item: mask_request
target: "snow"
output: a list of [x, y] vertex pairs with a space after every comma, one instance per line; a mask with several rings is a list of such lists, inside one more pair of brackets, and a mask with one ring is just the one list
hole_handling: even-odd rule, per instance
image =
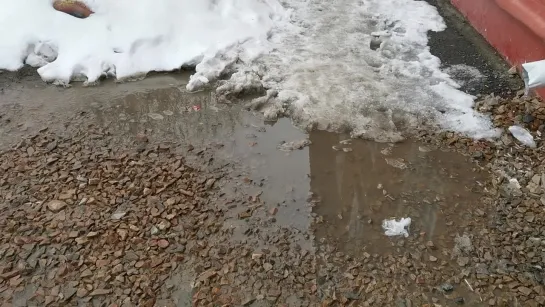
[[[350, 131], [353, 137], [360, 137], [381, 141], [395, 141], [403, 139], [407, 132], [425, 125], [460, 132], [476, 138], [486, 138], [499, 136], [499, 131], [494, 129], [489, 119], [473, 110], [473, 97], [458, 90], [459, 84], [442, 71], [440, 60], [429, 52], [427, 32], [445, 30], [445, 24], [435, 8], [423, 1], [403, 0], [349, 0], [341, 2], [321, 1], [291, 1], [286, 5], [294, 11], [292, 18], [298, 28], [273, 39], [280, 46], [258, 61], [265, 69], [260, 73], [265, 87], [271, 89], [265, 103], [262, 99], [255, 100], [255, 106], [273, 119], [280, 115], [289, 115], [297, 122], [308, 127], [338, 131]], [[376, 46], [376, 35], [382, 42], [375, 52], [370, 46], [372, 41]]]
[[[272, 27], [275, 10], [282, 10], [278, 3], [248, 0], [213, 0], [203, 1], [181, 0], [163, 0], [159, 2], [152, 0], [91, 0], [83, 1], [96, 13], [85, 19], [78, 19], [52, 9], [52, 1], [42, 0], [0, 0], [0, 69], [17, 70], [25, 63], [39, 67], [38, 72], [45, 81], [54, 81], [65, 84], [75, 79], [83, 79], [91, 83], [104, 75], [115, 76], [119, 79], [142, 75], [150, 71], [170, 71], [185, 65], [198, 65], [201, 85], [207, 83], [240, 57], [251, 59], [268, 50], [267, 33]], [[215, 60], [216, 54], [221, 54], [221, 60]]]
[[129, 0], [84, 0], [96, 13], [85, 19], [77, 19], [52, 9], [49, 0], [0, 0], [0, 69], [17, 70], [25, 63], [38, 67], [43, 80], [62, 84], [81, 79], [92, 82], [105, 75], [121, 79], [143, 75], [150, 71], [168, 71], [184, 66], [194, 66], [196, 71], [186, 88], [191, 91], [199, 90], [226, 75], [231, 77], [216, 84], [218, 94], [225, 97], [266, 89], [266, 95], [253, 100], [248, 107], [262, 111], [268, 120], [288, 115], [301, 127], [351, 132], [352, 136], [382, 141], [399, 141], [415, 128], [424, 126], [461, 132], [474, 138], [488, 138], [500, 135], [487, 117], [472, 110], [473, 97], [458, 90], [460, 85], [441, 69], [441, 62], [429, 52], [427, 31], [443, 31], [446, 26], [435, 8], [423, 1], [405, 0], [346, 0], [342, 1], [276, 0]]
[[382, 226], [385, 232], [386, 237], [387, 236], [402, 236], [407, 237], [409, 236], [408, 229], [411, 223], [411, 218], [402, 218], [398, 220], [394, 219], [387, 219], [383, 221]]

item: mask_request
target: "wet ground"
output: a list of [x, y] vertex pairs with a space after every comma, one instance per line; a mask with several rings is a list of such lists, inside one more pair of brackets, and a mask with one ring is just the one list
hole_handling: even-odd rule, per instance
[[[395, 144], [383, 144], [360, 140], [350, 140], [345, 136], [316, 130], [307, 135], [292, 126], [289, 120], [283, 119], [275, 123], [265, 124], [259, 115], [241, 109], [239, 105], [218, 104], [211, 92], [188, 93], [183, 90], [188, 76], [181, 73], [177, 75], [157, 75], [136, 83], [116, 84], [108, 81], [100, 87], [84, 88], [77, 85], [71, 88], [57, 88], [37, 82], [12, 83], [4, 89], [0, 99], [2, 114], [2, 148], [14, 143], [22, 136], [35, 133], [45, 127], [62, 134], [74, 130], [81, 130], [88, 126], [107, 127], [115, 132], [112, 136], [117, 144], [129, 143], [143, 135], [149, 139], [164, 142], [178, 142], [207, 152], [207, 156], [197, 156], [193, 162], [207, 167], [228, 170], [232, 179], [222, 189], [228, 195], [245, 194], [249, 199], [259, 198], [264, 207], [256, 223], [242, 221], [239, 216], [246, 213], [246, 208], [235, 207], [226, 213], [228, 218], [223, 228], [232, 228], [234, 242], [253, 242], [258, 246], [264, 246], [264, 239], [279, 229], [288, 228], [295, 233], [289, 239], [308, 250], [327, 246], [357, 258], [365, 254], [385, 256], [417, 251], [420, 245], [433, 241], [434, 249], [425, 257], [435, 257], [436, 261], [451, 262], [447, 252], [453, 249], [455, 235], [463, 235], [471, 209], [479, 205], [479, 193], [473, 190], [486, 176], [464, 157], [455, 153], [445, 152], [411, 141]], [[381, 226], [383, 219], [409, 217], [413, 219], [409, 232], [413, 236], [408, 240], [402, 237], [388, 238]], [[308, 146], [292, 147], [307, 139], [312, 143]], [[185, 283], [175, 278], [175, 284]]]
[[[453, 248], [453, 234], [463, 234], [470, 211], [480, 205], [480, 190], [476, 187], [487, 179], [486, 174], [472, 168], [466, 158], [456, 153], [439, 151], [411, 141], [395, 144], [384, 144], [360, 141], [350, 141], [350, 144], [339, 144], [346, 139], [338, 135], [321, 132], [317, 132], [310, 135], [313, 145], [309, 151], [311, 170], [311, 189], [320, 199], [319, 205], [315, 208], [315, 212], [323, 217], [324, 222], [316, 226], [316, 234], [318, 238], [326, 238], [328, 242], [336, 242], [338, 250], [357, 256], [363, 252], [383, 254], [395, 254], [402, 246], [399, 240], [385, 238], [381, 224], [384, 219], [411, 217], [413, 222], [410, 226], [410, 232], [419, 234], [425, 241], [432, 241], [442, 249]], [[332, 150], [333, 146], [342, 150]], [[345, 147], [351, 151], [344, 152]]]
[[[425, 148], [416, 143], [406, 142], [395, 145], [353, 140], [346, 144], [339, 143], [349, 137], [316, 130], [308, 135], [293, 127], [287, 118], [271, 124], [264, 123], [260, 116], [241, 109], [238, 105], [219, 104], [211, 92], [188, 93], [183, 89], [188, 75], [182, 74], [176, 76], [155, 76], [136, 83], [116, 84], [110, 81], [100, 87], [88, 88], [77, 86], [65, 89], [36, 83], [33, 87], [27, 83], [12, 85], [0, 96], [3, 111], [2, 145], [13, 144], [20, 135], [29, 134], [44, 127], [70, 130], [78, 122], [64, 123], [62, 118], [70, 114], [81, 114], [80, 120], [116, 129], [120, 143], [135, 138], [140, 134], [162, 141], [174, 141], [198, 147], [209, 146], [220, 158], [243, 167], [239, 170], [256, 184], [256, 193], [262, 191], [261, 199], [272, 206], [280, 206], [277, 218], [280, 224], [304, 230], [311, 225], [307, 201], [311, 192], [322, 200], [316, 211], [330, 223], [334, 236], [347, 235], [360, 245], [366, 241], [373, 246], [383, 238], [380, 223], [385, 217], [422, 216], [422, 222], [414, 230], [427, 232], [430, 237], [443, 232], [435, 231], [436, 225], [444, 224], [446, 216], [457, 215], [454, 210], [441, 213], [440, 202], [455, 197], [460, 199], [460, 212], [469, 207], [476, 196], [467, 191], [482, 175], [473, 172], [473, 166], [460, 155]], [[312, 144], [298, 149], [283, 149], [282, 144], [310, 139]]]

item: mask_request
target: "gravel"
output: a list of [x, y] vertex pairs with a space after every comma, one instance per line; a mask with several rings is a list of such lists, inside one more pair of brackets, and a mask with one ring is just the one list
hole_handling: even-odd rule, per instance
[[[446, 248], [417, 233], [395, 240], [395, 254], [363, 252], [348, 256], [325, 240], [314, 240], [313, 230], [318, 224], [305, 231], [276, 224], [278, 205], [264, 203], [257, 192], [246, 189], [248, 182], [223, 161], [215, 161], [223, 167], [209, 167], [214, 159], [214, 150], [173, 143], [158, 143], [145, 134], [127, 135], [114, 130], [80, 125], [78, 129], [58, 133], [44, 129], [0, 153], [0, 286], [1, 306], [74, 306], [85, 305], [110, 306], [500, 306], [543, 306], [545, 302], [545, 172], [542, 135], [545, 131], [545, 108], [538, 99], [518, 97], [507, 100], [487, 96], [475, 106], [478, 110], [490, 113], [496, 125], [504, 130], [502, 137], [494, 141], [475, 141], [450, 132], [419, 131], [415, 137], [423, 143], [422, 149], [435, 148], [459, 152], [473, 162], [474, 166], [489, 173], [489, 180], [474, 188], [482, 192], [482, 206], [468, 211], [464, 233], [452, 234], [452, 245]], [[513, 124], [529, 129], [537, 144], [537, 148], [522, 147], [506, 130]], [[396, 160], [391, 166], [400, 167], [407, 164]], [[318, 200], [309, 199], [309, 210]]]

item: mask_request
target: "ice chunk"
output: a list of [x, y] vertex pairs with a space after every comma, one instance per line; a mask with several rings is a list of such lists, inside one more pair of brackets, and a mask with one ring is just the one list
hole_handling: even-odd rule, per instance
[[534, 148], [536, 147], [536, 144], [534, 140], [532, 135], [529, 132], [529, 131], [522, 127], [518, 126], [514, 125], [516, 126], [510, 126], [508, 129], [515, 138], [523, 144], [529, 147]]
[[400, 220], [392, 219], [387, 219], [383, 221], [382, 226], [385, 231], [385, 235], [390, 236], [397, 236], [404, 235], [402, 236], [407, 237], [409, 236], [408, 229], [411, 223], [411, 218], [401, 218]]

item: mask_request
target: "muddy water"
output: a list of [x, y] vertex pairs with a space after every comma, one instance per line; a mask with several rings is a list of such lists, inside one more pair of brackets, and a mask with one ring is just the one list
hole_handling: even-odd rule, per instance
[[[171, 75], [158, 75], [138, 82], [119, 84], [108, 82], [98, 87], [88, 88], [77, 86], [65, 89], [45, 85], [33, 79], [8, 83], [0, 97], [0, 143], [4, 146], [14, 142], [22, 135], [35, 132], [44, 127], [61, 132], [67, 129], [76, 129], [78, 121], [113, 127], [119, 132], [119, 142], [135, 141], [137, 134], [145, 134], [150, 138], [181, 142], [215, 154], [229, 165], [240, 165], [237, 169], [239, 181], [226, 188], [238, 189], [241, 181], [249, 182], [245, 189], [251, 195], [259, 195], [270, 210], [278, 210], [275, 217], [277, 227], [292, 227], [303, 231], [311, 226], [311, 209], [308, 202], [310, 192], [320, 199], [314, 211], [323, 222], [316, 226], [316, 239], [335, 243], [338, 249], [355, 254], [363, 252], [381, 253], [402, 248], [406, 240], [434, 241], [435, 245], [452, 248], [452, 234], [462, 232], [471, 207], [478, 205], [479, 195], [471, 191], [485, 176], [474, 171], [466, 159], [456, 154], [437, 151], [409, 142], [393, 145], [359, 141], [340, 144], [347, 136], [323, 132], [313, 132], [308, 136], [292, 126], [289, 120], [281, 120], [273, 125], [265, 125], [260, 115], [241, 110], [240, 106], [219, 104], [211, 92], [187, 93], [184, 89], [188, 76], [183, 74]], [[412, 217], [409, 239], [385, 237], [381, 225], [382, 219], [391, 218]], [[300, 140], [309, 137], [312, 143], [309, 147], [289, 152], [277, 150], [280, 143]], [[244, 222], [233, 219], [231, 226], [243, 233], [248, 227]], [[308, 244], [312, 244], [310, 237], [305, 239]]]
[[408, 241], [414, 240], [422, 242], [432, 241], [437, 247], [451, 249], [453, 242], [453, 235], [458, 234], [462, 235], [471, 209], [479, 206], [479, 194], [474, 191], [477, 185], [485, 180], [485, 175], [474, 170], [463, 156], [449, 152], [443, 152], [409, 141], [395, 144], [382, 144], [359, 140], [344, 142], [347, 138], [340, 135], [322, 132], [315, 132], [310, 135], [313, 145], [309, 154], [311, 169], [311, 188], [319, 200], [314, 210], [323, 222], [316, 225], [316, 235], [318, 239], [325, 238], [327, 242], [335, 242], [337, 249], [356, 256], [364, 252], [381, 254], [394, 252], [407, 243], [404, 237], [386, 237], [381, 224], [384, 219], [409, 217], [413, 220], [409, 228], [410, 237]]

